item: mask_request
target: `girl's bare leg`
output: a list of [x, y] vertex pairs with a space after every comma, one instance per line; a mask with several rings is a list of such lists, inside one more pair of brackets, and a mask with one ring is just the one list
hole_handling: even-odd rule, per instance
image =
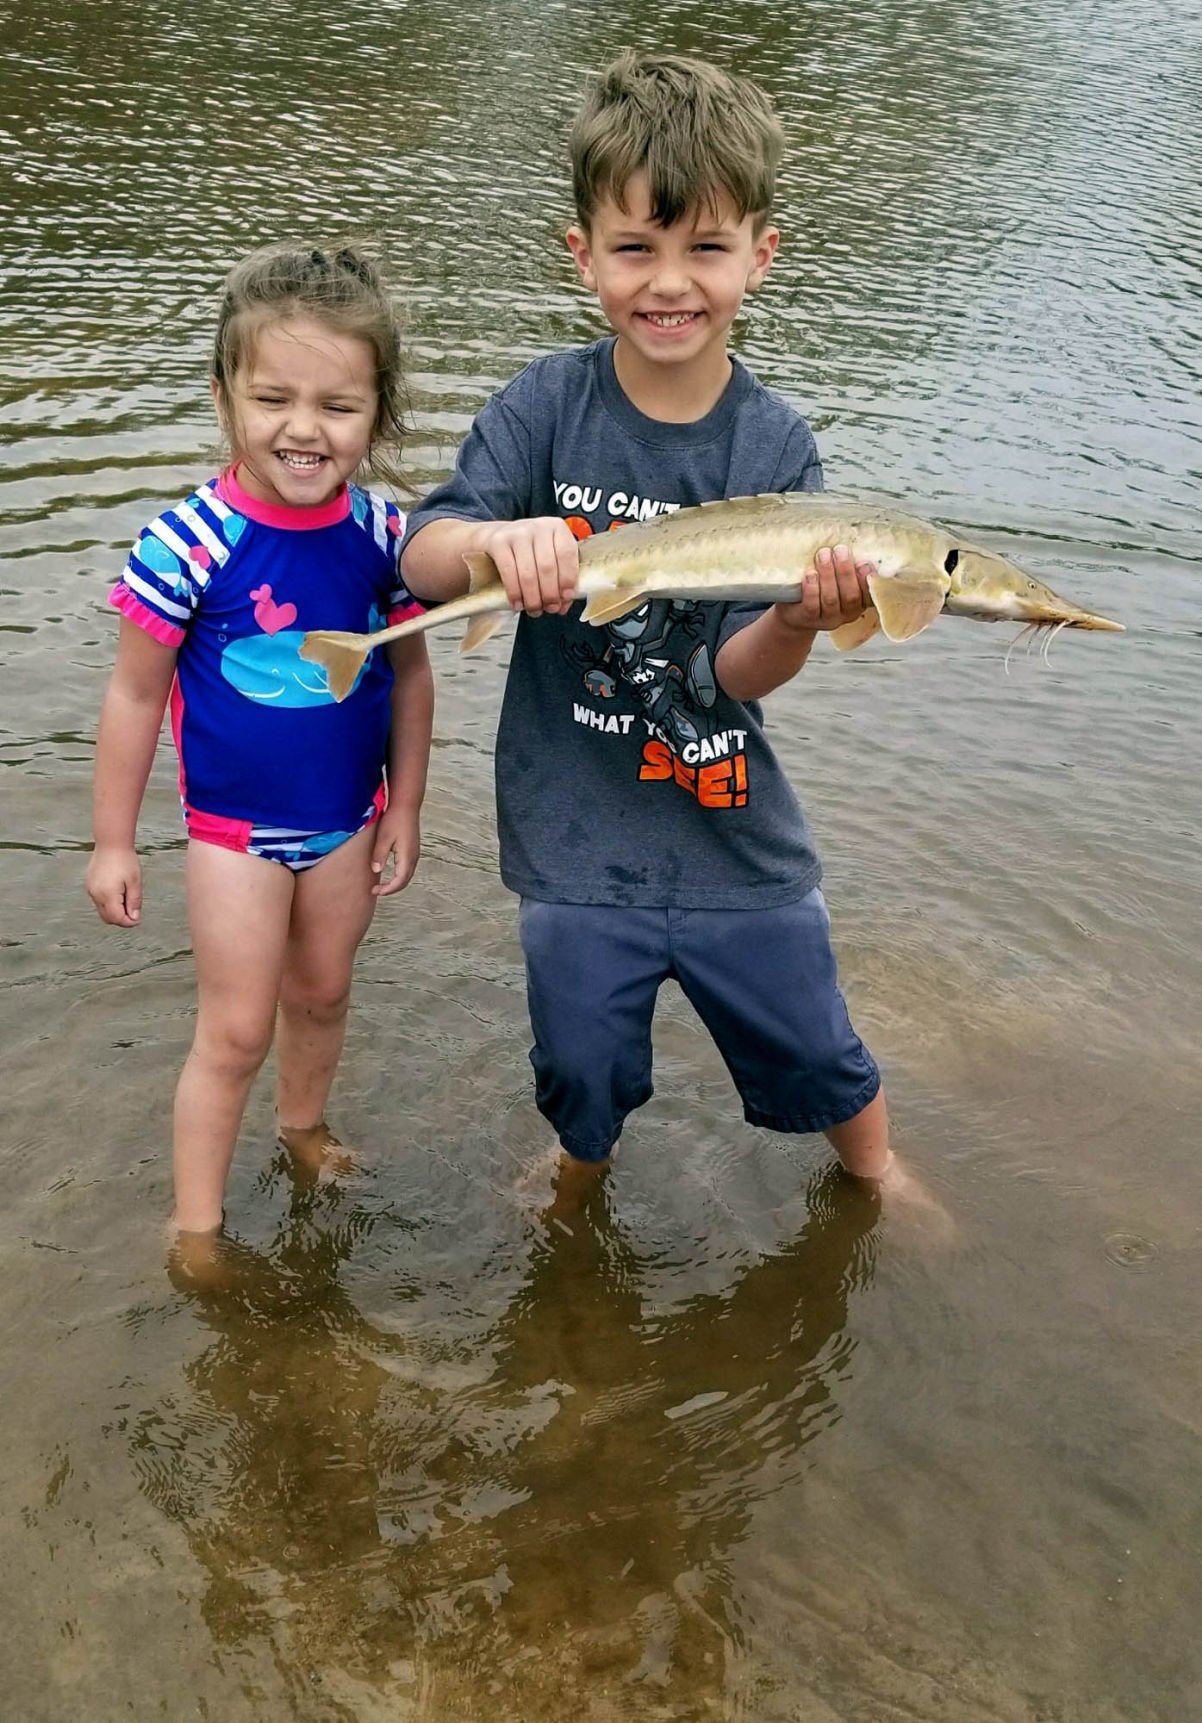
[[280, 989], [277, 1034], [277, 1110], [282, 1139], [302, 1159], [319, 1158], [329, 1135], [322, 1130], [325, 1108], [343, 1046], [355, 953], [370, 923], [376, 902], [371, 889], [376, 880], [370, 867], [375, 827], [367, 827], [312, 868], [297, 875]]
[[275, 863], [196, 841], [189, 844], [186, 872], [189, 917], [198, 983], [198, 1009], [194, 1041], [177, 1085], [174, 1119], [175, 1225], [186, 1233], [210, 1231], [221, 1225], [224, 1189], [249, 1088], [270, 1047], [293, 896], [293, 875]]

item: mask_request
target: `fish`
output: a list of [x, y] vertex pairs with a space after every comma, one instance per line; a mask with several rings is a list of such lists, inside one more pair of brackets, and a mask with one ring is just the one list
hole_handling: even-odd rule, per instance
[[[801, 596], [803, 575], [820, 549], [847, 543], [858, 562], [872, 562], [875, 572], [867, 578], [872, 602], [859, 618], [829, 633], [840, 651], [855, 650], [879, 631], [893, 643], [913, 639], [942, 614], [1021, 623], [1025, 630], [1074, 628], [1121, 633], [1125, 625], [1069, 603], [1001, 555], [968, 542], [940, 524], [900, 511], [889, 503], [867, 502], [826, 492], [764, 494], [703, 503], [582, 540], [577, 595], [585, 601], [581, 619], [596, 626], [617, 622], [654, 597], [703, 601], [794, 602]], [[460, 649], [468, 652], [489, 638], [512, 608], [490, 555], [468, 553], [469, 591], [403, 622], [369, 634], [316, 630], [305, 633], [300, 656], [325, 668], [333, 698], [341, 701], [353, 686], [366, 656], [376, 647], [459, 619], [469, 622]]]

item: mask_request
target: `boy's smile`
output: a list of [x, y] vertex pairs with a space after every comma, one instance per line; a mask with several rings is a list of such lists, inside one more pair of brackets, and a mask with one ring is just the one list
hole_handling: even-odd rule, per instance
[[668, 417], [662, 406], [692, 405], [712, 394], [711, 406], [730, 378], [726, 336], [747, 292], [759, 287], [772, 261], [780, 235], [770, 225], [757, 228], [754, 216], [739, 217], [725, 193], [666, 227], [653, 220], [646, 176], [639, 172], [625, 185], [625, 211], [609, 196], [600, 201], [588, 230], [574, 224], [566, 238], [585, 286], [597, 293], [601, 307], [618, 337], [615, 362], [621, 382], [639, 406], [667, 388], [674, 400], [661, 402], [651, 416]]

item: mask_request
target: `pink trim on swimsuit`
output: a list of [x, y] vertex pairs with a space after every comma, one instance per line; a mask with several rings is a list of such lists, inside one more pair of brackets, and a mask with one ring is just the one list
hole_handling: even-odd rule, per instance
[[181, 800], [186, 805], [186, 785], [183, 754], [182, 735], [184, 715], [184, 699], [177, 673], [173, 682], [170, 697], [169, 706], [172, 734], [178, 762], [178, 787]]
[[186, 828], [190, 838], [242, 853], [246, 852], [250, 843], [253, 826], [252, 822], [202, 812], [189, 807], [186, 811]]
[[119, 580], [109, 593], [109, 602], [123, 615], [165, 646], [176, 648], [185, 640], [186, 632], [183, 628], [175, 626], [151, 610], [141, 602], [123, 580]]
[[307, 530], [326, 527], [342, 521], [351, 512], [351, 499], [349, 489], [346, 485], [327, 503], [313, 507], [292, 507], [264, 502], [250, 496], [236, 480], [236, 464], [218, 476], [217, 493], [223, 502], [248, 518], [261, 524], [287, 530]]
[[203, 812], [183, 803], [185, 825], [189, 839], [283, 865], [294, 873], [306, 871], [342, 845], [379, 820], [387, 805], [387, 785], [381, 782], [368, 808], [352, 829], [327, 832], [284, 829], [270, 824], [258, 825], [250, 821]]
[[387, 615], [387, 622], [389, 626], [423, 615], [428, 607], [411, 599], [406, 603], [392, 607]]

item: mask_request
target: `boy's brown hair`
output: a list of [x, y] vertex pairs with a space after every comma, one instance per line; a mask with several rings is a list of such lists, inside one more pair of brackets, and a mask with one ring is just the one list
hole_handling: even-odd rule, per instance
[[600, 202], [608, 196], [625, 211], [624, 191], [634, 173], [646, 173], [653, 219], [665, 226], [727, 194], [740, 219], [752, 214], [760, 227], [772, 204], [776, 173], [783, 147], [783, 131], [768, 98], [753, 82], [736, 77], [707, 62], [681, 56], [625, 52], [597, 74], [569, 136], [573, 192], [579, 224], [587, 231]]

